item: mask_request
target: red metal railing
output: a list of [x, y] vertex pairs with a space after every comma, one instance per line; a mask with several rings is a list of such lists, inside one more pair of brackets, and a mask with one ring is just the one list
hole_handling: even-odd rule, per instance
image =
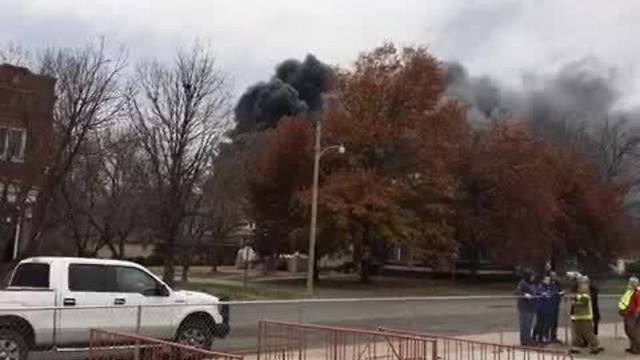
[[410, 335], [386, 333], [378, 331], [314, 325], [269, 321], [260, 321], [258, 339], [258, 360], [437, 360], [438, 348], [435, 340]]
[[573, 360], [573, 356], [567, 351], [539, 348], [497, 344], [454, 337], [423, 333], [414, 332], [403, 330], [384, 328], [377, 329], [382, 333], [391, 334], [398, 334], [415, 336], [436, 341], [438, 350], [438, 359], [443, 360], [545, 360]]
[[243, 357], [238, 355], [207, 350], [173, 342], [132, 334], [101, 330], [97, 329], [91, 329], [90, 333], [89, 360], [206, 360], [243, 360]]

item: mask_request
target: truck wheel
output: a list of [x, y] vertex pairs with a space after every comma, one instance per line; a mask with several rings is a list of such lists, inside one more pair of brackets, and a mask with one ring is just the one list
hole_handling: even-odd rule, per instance
[[0, 329], [0, 360], [27, 360], [28, 348], [23, 338], [18, 332], [12, 330], [4, 329]]
[[204, 319], [192, 319], [181, 325], [178, 331], [177, 337], [177, 341], [183, 344], [201, 348], [210, 349], [213, 341], [213, 330]]

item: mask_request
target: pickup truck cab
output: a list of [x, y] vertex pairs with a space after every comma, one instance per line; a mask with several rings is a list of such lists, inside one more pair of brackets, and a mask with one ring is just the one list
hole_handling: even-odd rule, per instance
[[140, 265], [128, 261], [59, 257], [35, 257], [20, 262], [14, 270], [7, 288], [0, 292], [0, 358], [15, 359], [26, 359], [27, 353], [33, 349], [87, 347], [91, 328], [133, 333], [205, 347], [210, 347], [214, 337], [225, 337], [229, 331], [229, 313], [227, 305], [220, 304], [219, 298], [203, 293], [173, 290], [152, 273]]

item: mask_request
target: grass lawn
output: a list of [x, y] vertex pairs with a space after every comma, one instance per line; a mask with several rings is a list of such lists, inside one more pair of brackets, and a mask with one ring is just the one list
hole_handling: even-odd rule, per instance
[[210, 294], [219, 297], [227, 297], [231, 300], [237, 301], [250, 300], [283, 300], [296, 299], [301, 297], [300, 295], [293, 292], [279, 290], [271, 288], [253, 287], [249, 286], [246, 288], [239, 286], [226, 284], [206, 283], [191, 282], [187, 284], [178, 284], [177, 288], [202, 292]]
[[[449, 279], [411, 278], [380, 276], [373, 277], [370, 283], [361, 283], [356, 276], [341, 276], [339, 277], [323, 277], [316, 285], [315, 296], [322, 298], [345, 298], [378, 297], [447, 296], [486, 295], [511, 295], [516, 284], [511, 281], [481, 281], [459, 280], [454, 282]], [[266, 281], [260, 281], [259, 289], [268, 289], [287, 292], [291, 294], [299, 294], [303, 298], [306, 294], [306, 281], [302, 279], [277, 279]]]
[[[370, 283], [363, 284], [359, 282], [357, 276], [324, 277], [316, 286], [316, 297], [325, 298], [391, 297], [416, 296], [462, 296], [485, 295], [512, 295], [516, 284], [517, 280], [500, 281], [491, 279], [484, 279], [474, 280], [467, 278], [457, 280], [438, 278], [409, 278], [386, 276], [374, 277]], [[191, 283], [179, 287], [189, 290], [199, 291], [218, 296], [225, 296], [233, 300], [285, 300], [306, 298], [306, 281], [302, 279], [278, 279], [257, 282], [251, 281], [246, 289], [242, 287], [241, 282], [234, 283], [227, 280], [218, 280], [213, 277], [205, 278], [193, 278]], [[600, 294], [621, 294], [626, 287], [627, 278], [618, 278], [596, 279], [595, 283], [600, 288]]]

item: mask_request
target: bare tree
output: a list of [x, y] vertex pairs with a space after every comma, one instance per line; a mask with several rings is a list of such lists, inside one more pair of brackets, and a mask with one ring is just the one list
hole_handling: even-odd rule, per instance
[[54, 141], [43, 191], [44, 199], [44, 213], [41, 228], [34, 231], [25, 253], [29, 254], [35, 252], [41, 244], [40, 235], [43, 227], [52, 223], [48, 219], [55, 196], [60, 196], [60, 189], [92, 131], [99, 129], [114, 120], [121, 109], [122, 99], [119, 84], [120, 76], [125, 67], [125, 53], [119, 50], [113, 51], [106, 47], [105, 40], [81, 48], [69, 49], [49, 49], [40, 54], [38, 61], [41, 73], [57, 79], [55, 93], [57, 98], [53, 115]]
[[630, 184], [636, 185], [640, 178], [638, 170], [638, 165], [640, 165], [640, 129], [630, 124], [628, 120], [624, 118], [617, 119], [605, 119], [596, 128], [595, 138], [597, 145], [597, 153], [598, 159], [603, 166], [607, 179], [612, 180], [618, 178]]
[[183, 232], [182, 236], [178, 240], [178, 251], [181, 261], [182, 268], [181, 281], [183, 284], [188, 282], [189, 271], [195, 257], [199, 255], [206, 254], [210, 249], [204, 244], [205, 236], [208, 232], [205, 214], [201, 212], [202, 206], [202, 202], [204, 198], [203, 194], [199, 191], [194, 197], [192, 206], [190, 206], [194, 211], [189, 214], [184, 221]]
[[214, 269], [218, 266], [222, 258], [225, 245], [244, 220], [244, 212], [247, 205], [245, 176], [247, 163], [247, 150], [239, 146], [233, 146], [229, 144], [222, 147], [219, 153], [213, 161], [213, 169], [205, 181], [202, 193], [197, 196], [194, 208], [198, 210], [187, 219], [187, 235], [179, 243], [182, 266], [182, 282], [187, 283], [190, 265], [196, 258], [201, 262], [207, 262]]
[[29, 50], [19, 45], [12, 43], [8, 43], [0, 48], [0, 64], [7, 63], [16, 66], [28, 67], [31, 63], [33, 59]]
[[205, 179], [211, 168], [211, 160], [229, 127], [230, 99], [226, 78], [219, 69], [210, 51], [199, 45], [195, 45], [188, 51], [180, 51], [173, 65], [166, 65], [155, 62], [146, 62], [139, 65], [127, 92], [126, 101], [129, 118], [138, 135], [146, 157], [149, 177], [151, 181], [153, 196], [149, 201], [149, 209], [156, 220], [153, 225], [156, 238], [160, 241], [160, 246], [164, 259], [164, 280], [173, 285], [176, 246], [184, 235], [186, 222], [192, 214], [197, 213], [194, 199], [201, 190]]
[[142, 208], [145, 186], [142, 161], [135, 137], [128, 130], [114, 126], [94, 133], [79, 154], [75, 164], [61, 185], [58, 213], [61, 218], [58, 224], [65, 229], [64, 234], [74, 240], [75, 253], [80, 256], [95, 256], [98, 251], [107, 246], [115, 258], [125, 258], [125, 244], [133, 232], [142, 228], [144, 223]]
[[240, 146], [236, 142], [226, 147], [219, 155], [214, 162], [214, 170], [205, 188], [203, 207], [203, 211], [206, 215], [208, 232], [210, 236], [210, 246], [212, 250], [211, 266], [214, 270], [221, 260], [224, 245], [234, 234], [246, 219], [249, 205], [248, 200], [248, 191], [245, 177], [248, 172], [248, 165], [249, 154], [256, 150], [251, 146]]

